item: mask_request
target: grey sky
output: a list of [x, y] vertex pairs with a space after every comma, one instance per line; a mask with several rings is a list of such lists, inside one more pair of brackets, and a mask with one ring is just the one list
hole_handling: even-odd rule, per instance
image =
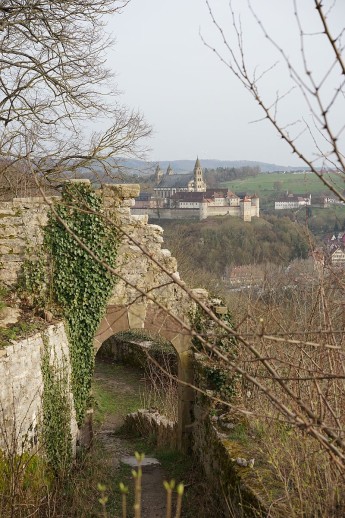
[[[107, 28], [117, 39], [116, 45], [109, 55], [109, 64], [116, 73], [119, 89], [123, 92], [120, 100], [131, 107], [140, 109], [153, 127], [153, 136], [149, 144], [152, 150], [149, 156], [151, 160], [176, 159], [213, 158], [233, 160], [247, 159], [293, 165], [299, 163], [266, 121], [250, 123], [263, 115], [254, 101], [239, 82], [201, 41], [199, 30], [209, 42], [220, 50], [224, 48], [212, 23], [204, 0], [132, 0], [120, 16], [114, 17]], [[274, 37], [300, 67], [298, 30], [293, 16], [293, 0], [253, 0], [252, 4]], [[234, 5], [242, 20], [246, 54], [249, 66], [261, 71], [276, 62], [278, 55], [262, 36], [258, 27], [249, 13], [246, 0], [235, 0]], [[279, 111], [283, 124], [304, 118], [311, 124], [310, 111], [305, 105], [299, 92], [294, 91], [282, 101]], [[272, 101], [277, 90], [281, 93], [289, 88], [290, 81], [284, 66], [278, 64], [260, 83], [265, 99]], [[328, 48], [317, 35], [310, 38], [310, 58], [313, 68], [321, 71], [330, 60]], [[310, 32], [319, 30], [313, 0], [298, 0], [301, 10], [301, 19]], [[210, 0], [218, 17], [231, 42], [231, 19], [227, 0]], [[341, 0], [330, 15], [336, 24], [345, 23], [345, 2]], [[311, 154], [313, 147], [312, 139], [305, 134], [299, 143]], [[344, 118], [344, 106], [335, 109], [334, 122], [339, 125], [339, 120]], [[330, 92], [337, 83], [338, 77], [330, 78]], [[296, 126], [292, 129], [298, 133], [301, 126]]]

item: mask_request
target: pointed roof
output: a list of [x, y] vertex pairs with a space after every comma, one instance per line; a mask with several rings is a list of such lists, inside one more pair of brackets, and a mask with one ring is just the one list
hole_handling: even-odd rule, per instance
[[199, 168], [201, 168], [201, 166], [198, 156], [195, 163], [194, 169]]
[[170, 163], [169, 162], [169, 166], [168, 166], [166, 174], [168, 175], [172, 175], [173, 174], [173, 170]]
[[156, 188], [160, 189], [161, 188], [188, 188], [188, 184], [193, 178], [193, 174], [169, 174], [171, 175], [165, 174], [162, 178], [160, 182]]

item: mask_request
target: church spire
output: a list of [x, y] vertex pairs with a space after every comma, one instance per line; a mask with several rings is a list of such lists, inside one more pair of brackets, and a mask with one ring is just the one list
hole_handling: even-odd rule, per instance
[[194, 172], [194, 191], [197, 192], [202, 192], [206, 191], [206, 184], [204, 181], [202, 168], [198, 156], [195, 163], [193, 174]]

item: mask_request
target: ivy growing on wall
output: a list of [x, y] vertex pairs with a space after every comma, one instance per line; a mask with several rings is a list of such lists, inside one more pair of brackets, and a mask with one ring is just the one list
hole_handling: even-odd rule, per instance
[[45, 231], [45, 244], [50, 252], [53, 266], [53, 292], [56, 302], [61, 306], [68, 328], [72, 374], [72, 387], [78, 424], [81, 424], [88, 402], [94, 364], [93, 341], [95, 333], [100, 322], [108, 299], [115, 283], [115, 278], [76, 243], [73, 234], [82, 240], [89, 249], [110, 266], [115, 267], [118, 240], [116, 231], [104, 221], [102, 199], [87, 183], [68, 183], [65, 188], [62, 198], [55, 206], [56, 213], [69, 226], [70, 232], [61, 224], [52, 212], [49, 217], [48, 224]]
[[43, 380], [43, 395], [42, 399], [43, 411], [43, 419], [42, 428], [43, 442], [48, 463], [55, 474], [60, 477], [64, 475], [70, 466], [72, 458], [71, 415], [71, 407], [67, 373], [63, 362], [58, 371], [55, 366], [50, 364], [51, 350], [48, 342], [43, 335], [44, 349], [41, 368]]
[[[215, 354], [210, 349], [205, 347], [201, 340], [194, 336], [193, 343], [196, 350], [203, 353], [204, 357], [202, 364], [203, 379], [201, 381], [205, 389], [213, 390], [219, 398], [228, 400], [236, 395], [236, 388], [238, 380], [238, 376]], [[224, 353], [231, 359], [237, 357], [237, 343], [235, 338], [227, 333], [219, 326], [198, 306], [193, 315], [191, 315], [191, 320], [194, 328], [200, 336], [205, 338], [216, 349]], [[218, 318], [224, 321], [229, 327], [233, 327], [233, 323], [231, 314], [226, 308], [222, 301], [218, 300], [216, 305], [212, 306], [213, 311], [217, 314]], [[222, 313], [218, 314], [218, 308], [222, 308]]]
[[37, 250], [35, 251], [28, 251], [28, 256], [24, 261], [18, 278], [18, 282], [17, 286], [18, 292], [22, 298], [29, 299], [33, 307], [39, 308], [43, 308], [49, 304], [49, 289], [51, 285], [51, 280], [49, 277], [49, 272], [47, 258], [43, 253], [37, 255]]

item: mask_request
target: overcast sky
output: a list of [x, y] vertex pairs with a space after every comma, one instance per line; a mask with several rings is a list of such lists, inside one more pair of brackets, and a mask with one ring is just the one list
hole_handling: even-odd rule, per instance
[[[223, 52], [224, 47], [211, 20], [204, 0], [132, 0], [122, 13], [111, 20], [107, 30], [118, 40], [109, 55], [109, 64], [116, 73], [118, 86], [122, 92], [120, 100], [129, 106], [142, 111], [147, 121], [153, 128], [153, 135], [149, 143], [152, 150], [148, 158], [153, 161], [178, 159], [213, 158], [232, 160], [255, 160], [287, 165], [298, 165], [298, 161], [267, 121], [252, 123], [263, 116], [255, 102], [241, 84], [203, 43], [199, 31], [211, 45]], [[301, 67], [299, 34], [293, 14], [293, 0], [253, 0], [252, 4], [276, 41], [285, 48], [288, 55]], [[268, 44], [247, 8], [246, 0], [234, 0], [234, 7], [241, 16], [246, 57], [249, 68], [259, 73], [279, 60], [277, 52]], [[305, 118], [310, 125], [310, 111], [305, 105], [299, 92], [294, 91], [281, 102], [279, 115], [284, 124]], [[265, 100], [272, 102], [277, 91], [281, 94], [290, 88], [289, 77], [282, 63], [277, 65], [260, 83]], [[328, 66], [330, 55], [320, 36], [312, 36], [307, 41], [310, 63], [317, 72]], [[209, 0], [230, 42], [234, 42], [228, 0]], [[302, 23], [309, 32], [318, 31], [321, 26], [316, 18], [313, 0], [298, 0]], [[333, 23], [345, 23], [345, 1], [339, 1], [329, 16]], [[300, 145], [309, 153], [313, 152], [313, 141], [305, 135], [301, 137]], [[335, 123], [344, 119], [344, 110], [338, 107], [334, 116]], [[330, 93], [339, 80], [337, 73], [328, 86]], [[293, 129], [298, 133], [302, 127], [297, 126]]]

